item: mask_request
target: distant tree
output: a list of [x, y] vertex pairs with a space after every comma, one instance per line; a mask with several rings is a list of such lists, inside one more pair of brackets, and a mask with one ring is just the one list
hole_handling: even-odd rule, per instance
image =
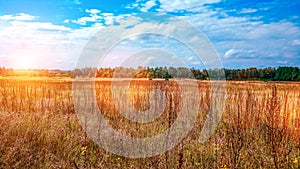
[[274, 80], [281, 81], [294, 81], [298, 80], [298, 78], [300, 74], [299, 68], [295, 67], [279, 67], [276, 71]]

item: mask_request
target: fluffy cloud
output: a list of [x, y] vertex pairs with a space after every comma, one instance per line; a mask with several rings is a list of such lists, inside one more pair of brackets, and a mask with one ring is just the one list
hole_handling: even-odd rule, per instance
[[[29, 22], [17, 21], [13, 21], [9, 23], [15, 28], [19, 27], [25, 29], [30, 32], [31, 31], [41, 30], [45, 30], [62, 31], [70, 31], [71, 29], [67, 27], [60, 25], [55, 25], [51, 23], [47, 22]], [[24, 31], [23, 33], [25, 33]]]
[[146, 12], [153, 7], [159, 4], [160, 4], [160, 8], [156, 10], [162, 12], [174, 12], [182, 10], [190, 11], [194, 10], [194, 9], [205, 5], [206, 4], [211, 4], [221, 2], [221, 0], [200, 0], [202, 1], [196, 0], [183, 1], [181, 0], [175, 0], [171, 1], [167, 0], [149, 0], [145, 2], [140, 1], [142, 0], [138, 0], [133, 4], [126, 7], [129, 8], [136, 8], [143, 12]]
[[[229, 15], [230, 12], [236, 12], [236, 14], [242, 13], [253, 13], [256, 11], [250, 8], [245, 8], [240, 11], [236, 10], [227, 11], [222, 9], [212, 9], [208, 6], [201, 6], [192, 5], [192, 0], [189, 5], [192, 13], [186, 13], [185, 16], [181, 16], [182, 19], [188, 21], [194, 25], [208, 37], [212, 42], [224, 63], [228, 66], [227, 62], [230, 61], [240, 65], [247, 59], [247, 63], [253, 62], [254, 66], [259, 59], [267, 64], [271, 64], [275, 65], [277, 62], [267, 62], [271, 59], [281, 59], [292, 65], [297, 65], [296, 59], [299, 59], [299, 52], [298, 48], [300, 36], [300, 30], [298, 26], [290, 22], [285, 21], [266, 23], [262, 21], [262, 17], [258, 16], [249, 16]], [[152, 26], [150, 25], [143, 25], [143, 29]], [[139, 41], [142, 46], [144, 41]], [[160, 9], [163, 9], [161, 1]], [[210, 3], [216, 2], [218, 1], [210, 1]], [[175, 11], [175, 7], [174, 10], [168, 10], [171, 11]], [[107, 15], [112, 17], [114, 15]], [[178, 7], [176, 10], [180, 10]]]
[[141, 5], [143, 6], [140, 8], [141, 11], [146, 12], [150, 9], [156, 5], [156, 0], [150, 0], [145, 3]]
[[[285, 21], [266, 23], [261, 20], [261, 17], [232, 16], [226, 15], [226, 11], [221, 9], [217, 10], [212, 10], [208, 8], [202, 8], [204, 12], [180, 17], [192, 23], [197, 27], [211, 40], [226, 66], [228, 67], [227, 60], [236, 62], [235, 66], [242, 65], [239, 61], [246, 65], [251, 61], [258, 63], [254, 58], [260, 59], [262, 63], [265, 62], [265, 65], [276, 65], [276, 62], [269, 62], [266, 60], [275, 59], [288, 59], [288, 63], [292, 66], [296, 66], [299, 59], [299, 46], [300, 30], [298, 26], [291, 22]], [[230, 63], [230, 67], [234, 65], [234, 63]], [[245, 58], [249, 61], [244, 62]]]
[[27, 14], [23, 13], [17, 13], [19, 14], [11, 15], [6, 15], [0, 16], [0, 20], [11, 21], [28, 21], [36, 19], [37, 17]]
[[85, 12], [89, 13], [93, 16], [94, 15], [96, 15], [101, 12], [100, 10], [96, 9], [86, 9]]
[[[267, 22], [263, 22], [264, 16], [257, 15], [257, 12], [264, 12], [270, 8], [271, 4], [263, 4], [269, 6], [269, 8], [250, 8], [234, 9], [212, 8], [208, 5], [204, 4], [211, 4], [221, 2], [221, 0], [212, 0], [198, 1], [194, 0], [184, 1], [177, 0], [173, 1], [161, 0], [157, 0], [159, 6], [153, 9], [162, 12], [174, 12], [180, 14], [182, 19], [194, 24], [201, 31], [211, 40], [222, 59], [225, 63], [229, 60], [238, 62], [246, 59], [251, 61], [264, 60], [268, 64], [267, 60], [274, 59], [285, 59], [285, 62], [297, 65], [295, 60], [299, 59], [299, 48], [300, 31], [299, 27], [295, 24], [286, 20]], [[135, 5], [130, 6], [146, 12], [154, 6], [147, 8], [142, 8], [146, 3], [150, 3], [150, 1], [143, 1], [137, 0]], [[270, 62], [271, 65], [277, 62]], [[239, 15], [241, 14], [248, 14], [246, 15]]]
[[102, 13], [102, 16], [104, 20], [105, 25], [109, 25], [114, 23], [115, 19], [114, 15], [111, 13]]
[[[87, 9], [84, 11], [90, 15], [87, 17], [82, 17], [71, 21], [73, 23], [75, 23], [84, 26], [89, 22], [92, 23], [104, 23], [105, 25], [109, 25], [114, 23], [117, 20], [121, 18], [127, 16], [125, 15], [114, 16], [114, 14], [112, 13], [101, 13], [101, 11], [97, 9]], [[70, 22], [70, 20], [68, 19], [67, 19], [63, 22], [68, 23]]]
[[[86, 9], [85, 12], [89, 13], [89, 17], [82, 17], [75, 20], [70, 21], [72, 22], [80, 25], [86, 25], [87, 22], [96, 22], [102, 19], [103, 19], [103, 17], [99, 15], [98, 14], [102, 11], [95, 9]], [[68, 20], [64, 20], [67, 22], [68, 22]]]
[[[38, 68], [48, 68], [71, 69], [75, 66], [77, 59], [81, 53], [82, 50], [86, 44], [92, 37], [96, 33], [102, 28], [104, 27], [102, 23], [93, 23], [92, 26], [78, 28], [76, 29], [72, 29], [68, 27], [47, 22], [40, 22], [13, 20], [0, 20], [0, 63], [4, 64], [7, 67], [18, 68], [23, 59], [25, 60], [33, 62], [32, 66]], [[134, 17], [133, 16], [129, 23], [123, 20], [131, 15], [121, 15], [115, 16], [111, 13], [101, 13], [99, 10], [91, 9], [86, 11], [95, 20], [89, 19], [89, 21], [94, 21], [99, 18], [103, 18], [103, 22], [107, 25], [117, 22], [127, 24], [133, 24], [140, 21], [140, 18]], [[64, 22], [65, 24], [72, 21], [67, 19]]]
[[73, 68], [76, 62], [76, 58], [80, 55], [82, 49], [86, 43], [94, 33], [101, 29], [102, 25], [96, 24], [90, 27], [77, 29], [71, 29], [67, 27], [46, 22], [16, 21], [0, 21], [0, 63], [4, 63], [6, 67], [18, 68], [23, 60], [32, 61], [31, 66], [38, 68], [52, 68], [69, 69]]

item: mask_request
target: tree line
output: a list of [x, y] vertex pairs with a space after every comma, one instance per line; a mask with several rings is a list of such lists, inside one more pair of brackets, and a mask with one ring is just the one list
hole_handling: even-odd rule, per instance
[[175, 67], [140, 67], [134, 68], [126, 68], [122, 67], [110, 68], [86, 68], [70, 70], [69, 71], [55, 70], [40, 69], [34, 70], [19, 70], [7, 69], [4, 67], [0, 67], [0, 76], [26, 76], [49, 77], [70, 77], [74, 78], [76, 76], [86, 77], [109, 78], [138, 78], [159, 79], [165, 79], [167, 80], [173, 78], [193, 78], [201, 80], [220, 79], [224, 79], [224, 74], [227, 81], [228, 80], [251, 80], [274, 81], [300, 81], [300, 69], [297, 67], [283, 67], [273, 68], [269, 67], [260, 69], [256, 68], [238, 69], [228, 69], [224, 68], [220, 69], [204, 69], [202, 70], [193, 68]]

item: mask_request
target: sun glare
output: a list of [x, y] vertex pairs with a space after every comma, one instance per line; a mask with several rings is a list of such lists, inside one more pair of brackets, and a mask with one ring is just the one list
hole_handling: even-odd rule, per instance
[[28, 69], [33, 68], [34, 64], [33, 66], [33, 59], [30, 57], [20, 57], [16, 59], [16, 67], [20, 69]]

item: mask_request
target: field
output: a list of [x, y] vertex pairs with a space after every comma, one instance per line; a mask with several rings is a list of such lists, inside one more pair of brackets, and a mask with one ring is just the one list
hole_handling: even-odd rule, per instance
[[[163, 91], [163, 96], [157, 102], [166, 104], [161, 115], [156, 120], [142, 124], [130, 121], [121, 114], [119, 110], [130, 111], [122, 92], [125, 88], [126, 80], [115, 81], [117, 87], [112, 92], [111, 87], [113, 82], [108, 79], [95, 81], [95, 93], [97, 105], [101, 111], [103, 116], [113, 128], [124, 135], [138, 138], [154, 136], [164, 132], [174, 124], [179, 112], [185, 112], [189, 115], [189, 107], [185, 107], [179, 102], [190, 102], [182, 97], [187, 96], [191, 98], [196, 97], [200, 107], [196, 117], [196, 122], [192, 129], [184, 139], [171, 150], [149, 158], [126, 158], [106, 151], [91, 140], [84, 131], [85, 125], [77, 119], [82, 116], [76, 113], [74, 103], [88, 104], [91, 98], [85, 91], [91, 88], [84, 88], [86, 82], [82, 80], [82, 88], [76, 90], [83, 91], [79, 97], [72, 97], [72, 83], [71, 79], [47, 78], [0, 78], [0, 168], [171, 168], [246, 168], [290, 168], [295, 169], [300, 168], [300, 83], [284, 82], [226, 81], [226, 99], [221, 120], [212, 136], [204, 143], [199, 142], [200, 133], [214, 100], [211, 100], [211, 83], [207, 81], [196, 81], [199, 93], [190, 90], [192, 86], [186, 85], [183, 94], [175, 81], [153, 80], [139, 80], [131, 81], [129, 85], [129, 101], [137, 111], [147, 111], [151, 106], [151, 91], [158, 90]], [[188, 84], [186, 80], [180, 80], [183, 85]]]

